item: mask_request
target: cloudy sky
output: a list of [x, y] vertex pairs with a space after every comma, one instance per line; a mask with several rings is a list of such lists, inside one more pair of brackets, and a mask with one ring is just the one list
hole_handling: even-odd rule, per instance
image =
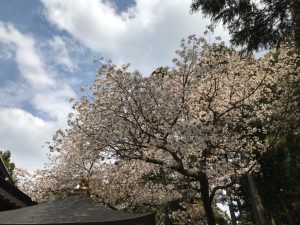
[[[66, 115], [71, 111], [70, 98], [80, 96], [80, 87], [91, 83], [96, 73], [98, 65], [93, 61], [103, 56], [112, 60], [117, 64], [130, 63], [132, 69], [140, 71], [146, 76], [159, 66], [169, 66], [181, 39], [190, 34], [202, 35], [209, 23], [200, 13], [194, 14], [189, 14], [189, 7], [190, 1], [176, 0], [73, 0], [2, 0], [0, 11], [0, 150], [11, 150], [14, 163], [18, 166], [30, 170], [41, 168], [46, 161], [48, 150], [45, 141], [51, 141], [53, 135], [57, 129], [66, 127]], [[222, 36], [224, 41], [228, 41], [228, 35], [221, 25], [217, 28], [216, 35]]]

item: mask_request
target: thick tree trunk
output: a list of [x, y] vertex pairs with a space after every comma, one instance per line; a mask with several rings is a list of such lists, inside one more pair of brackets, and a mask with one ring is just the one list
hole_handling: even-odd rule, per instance
[[255, 183], [254, 179], [252, 175], [253, 174], [248, 174], [247, 176], [249, 187], [249, 191], [252, 207], [255, 219], [256, 225], [267, 225], [264, 213], [264, 209], [262, 203], [257, 189]]
[[[164, 212], [165, 210], [164, 214], [165, 213], [164, 217], [163, 221], [164, 219], [164, 225], [173, 225], [173, 224], [170, 218], [169, 219], [170, 205], [173, 203], [171, 202], [167, 202], [164, 207]], [[160, 171], [162, 175], [162, 182], [165, 187], [167, 184], [166, 175], [165, 177], [165, 172], [162, 167], [161, 169], [160, 167]]]
[[207, 175], [204, 172], [201, 176], [200, 181], [200, 186], [201, 184], [200, 190], [203, 204], [205, 212], [208, 225], [216, 225], [215, 217], [211, 202], [209, 197], [209, 187]]

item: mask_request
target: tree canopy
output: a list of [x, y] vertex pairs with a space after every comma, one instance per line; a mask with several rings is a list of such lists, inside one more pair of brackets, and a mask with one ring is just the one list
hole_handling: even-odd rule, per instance
[[279, 1], [275, 0], [262, 0], [258, 1], [250, 0], [193, 0], [191, 4], [191, 9], [193, 13], [201, 9], [203, 13], [211, 18], [215, 22], [222, 21], [223, 24], [228, 26], [229, 33], [232, 34], [231, 43], [235, 45], [244, 46], [248, 52], [265, 48], [269, 49], [277, 45], [285, 39], [294, 34], [298, 49], [300, 49], [300, 0], [283, 0]]
[[15, 168], [15, 164], [12, 162], [11, 161], [11, 155], [10, 151], [6, 150], [7, 151], [0, 151], [0, 158], [3, 160], [4, 164], [10, 175], [11, 177], [13, 174], [13, 172]]
[[173, 218], [178, 221], [199, 221], [204, 215], [209, 225], [216, 224], [214, 210], [220, 191], [235, 184], [245, 174], [256, 169], [257, 160], [279, 136], [298, 126], [299, 111], [297, 106], [294, 86], [299, 82], [296, 63], [298, 56], [289, 45], [283, 46], [280, 51], [268, 53], [263, 59], [245, 58], [233, 49], [225, 47], [222, 43], [209, 45], [205, 39], [192, 35], [181, 42], [181, 49], [176, 52], [178, 57], [173, 59], [174, 68], [159, 68], [148, 77], [144, 77], [138, 72], [129, 72], [127, 64], [119, 68], [111, 62], [102, 64], [94, 82], [90, 87], [91, 95], [84, 96], [72, 106], [77, 112], [69, 115], [69, 129], [59, 130], [54, 136], [54, 145], [49, 148], [56, 153], [51, 156], [52, 164], [35, 174], [35, 184], [29, 188], [34, 196], [43, 200], [63, 195], [76, 185], [76, 178], [82, 174], [90, 176], [94, 196], [112, 207], [137, 209], [141, 207], [162, 206], [167, 217]]

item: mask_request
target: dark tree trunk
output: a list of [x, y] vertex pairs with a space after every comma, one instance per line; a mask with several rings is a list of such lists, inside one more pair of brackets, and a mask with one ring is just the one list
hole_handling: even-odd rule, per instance
[[202, 173], [201, 177], [200, 178], [200, 186], [201, 184], [200, 190], [203, 204], [207, 221], [208, 225], [216, 225], [215, 217], [211, 202], [210, 200], [209, 189], [208, 179], [206, 173]]
[[255, 219], [256, 225], [267, 225], [264, 213], [264, 209], [262, 203], [257, 189], [255, 183], [254, 179], [252, 175], [253, 174], [248, 174], [247, 176], [249, 188], [249, 191], [253, 212]]
[[238, 208], [239, 216], [238, 218], [240, 221], [243, 215], [243, 209], [242, 204], [240, 200], [241, 199], [236, 199]]
[[[171, 202], [167, 202], [164, 207], [164, 213], [165, 213], [163, 221], [164, 221], [164, 225], [173, 225], [173, 224], [169, 217], [170, 207], [168, 207], [172, 204]], [[160, 167], [160, 171], [162, 176], [162, 182], [165, 187], [167, 184], [166, 175], [165, 177], [165, 172], [162, 167], [161, 169]]]

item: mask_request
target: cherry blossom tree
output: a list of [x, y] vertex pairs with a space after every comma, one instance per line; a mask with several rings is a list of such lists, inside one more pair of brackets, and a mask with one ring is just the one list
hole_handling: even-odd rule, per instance
[[[138, 72], [128, 72], [128, 64], [119, 68], [111, 62], [102, 64], [91, 87], [92, 96], [83, 96], [80, 101], [74, 103], [75, 114], [69, 114], [69, 129], [58, 131], [54, 137], [55, 143], [51, 148], [57, 155], [50, 169], [42, 171], [51, 173], [52, 187], [71, 187], [75, 177], [81, 172], [90, 176], [92, 188], [98, 197], [121, 207], [144, 203], [159, 204], [183, 197], [183, 188], [195, 197], [201, 198], [208, 225], [216, 225], [213, 209], [214, 201], [217, 192], [232, 185], [243, 175], [256, 168], [256, 159], [275, 141], [277, 136], [292, 128], [293, 118], [299, 118], [294, 90], [294, 86], [298, 81], [299, 70], [295, 62], [300, 58], [287, 46], [283, 46], [280, 52], [272, 52], [262, 59], [244, 58], [235, 50], [225, 47], [222, 43], [209, 45], [204, 39], [192, 35], [181, 42], [181, 49], [176, 52], [178, 57], [173, 60], [175, 68], [161, 68], [153, 72], [151, 76], [144, 77]], [[172, 178], [170, 183], [148, 181], [143, 183], [144, 178], [152, 174], [158, 174], [161, 170], [168, 171], [168, 176]], [[269, 132], [275, 134], [271, 140], [268, 136]]]

